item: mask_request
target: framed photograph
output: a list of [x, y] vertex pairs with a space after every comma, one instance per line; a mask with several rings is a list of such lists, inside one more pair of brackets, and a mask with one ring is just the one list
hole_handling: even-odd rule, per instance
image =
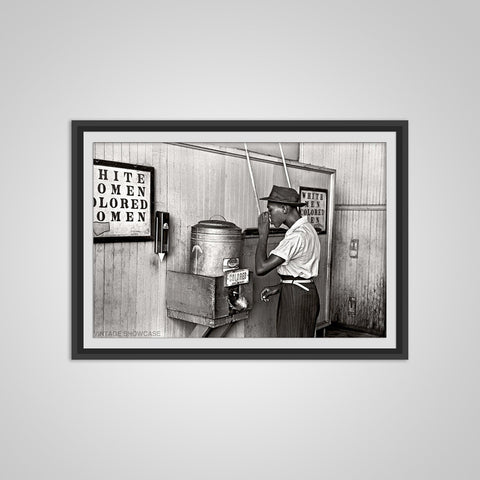
[[72, 359], [408, 359], [408, 121], [101, 121], [72, 121]]
[[326, 234], [327, 228], [327, 214], [328, 190], [317, 188], [300, 186], [299, 193], [300, 191], [300, 200], [307, 205], [300, 207], [301, 215], [307, 218], [309, 223], [314, 227], [319, 234]]

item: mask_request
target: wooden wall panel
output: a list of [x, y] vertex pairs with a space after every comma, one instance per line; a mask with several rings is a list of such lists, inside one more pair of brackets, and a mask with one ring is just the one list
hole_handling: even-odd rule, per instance
[[[204, 207], [203, 202], [199, 201], [196, 189], [205, 190], [205, 179], [199, 176], [200, 170], [195, 161], [195, 153], [192, 149], [184, 151], [174, 146], [167, 146], [167, 170], [168, 206], [170, 217], [170, 250], [166, 258], [168, 270], [183, 272], [189, 272], [189, 228], [199, 220], [198, 213], [203, 211]], [[166, 337], [179, 337], [188, 336], [189, 332], [193, 329], [193, 325], [183, 321], [166, 318]], [[193, 181], [197, 179], [197, 187], [193, 187]]]
[[[150, 286], [149, 291], [149, 304], [150, 308], [149, 312], [150, 324], [151, 330], [156, 332], [162, 336], [165, 330], [166, 315], [163, 314], [164, 307], [160, 302], [161, 297], [160, 293], [164, 285], [164, 281], [166, 272], [166, 267], [165, 263], [160, 262], [160, 258], [154, 251], [154, 242], [146, 242], [144, 245], [146, 251], [144, 256], [148, 257], [149, 263], [147, 280]], [[166, 178], [159, 178], [158, 171], [160, 160], [160, 151], [153, 144], [145, 144], [145, 164], [155, 168], [154, 180], [155, 179], [154, 191], [161, 191], [166, 190]], [[154, 210], [165, 210], [165, 207], [159, 205], [159, 197], [155, 197]]]
[[[94, 322], [95, 333], [104, 332], [108, 337], [110, 332], [164, 331], [164, 326], [159, 321], [159, 290], [158, 257], [154, 254], [152, 242], [116, 242], [94, 244], [95, 253], [94, 258], [94, 297], [95, 301], [94, 312], [95, 317]], [[154, 166], [153, 144], [122, 143], [96, 143], [93, 156], [98, 159], [134, 164]]]
[[[383, 335], [385, 329], [385, 302], [386, 298], [385, 271], [385, 211], [348, 211], [336, 211], [335, 238], [333, 253], [331, 309], [332, 321], [355, 327], [367, 329]], [[350, 241], [353, 237], [359, 240], [358, 258], [351, 258], [349, 254]], [[353, 296], [356, 300], [356, 311], [350, 311], [349, 306], [349, 298]]]
[[[152, 164], [156, 171], [154, 189], [155, 211], [169, 211], [168, 207], [167, 176], [167, 146], [159, 143], [154, 143], [152, 146]], [[158, 286], [157, 293], [158, 297], [155, 329], [162, 336], [166, 335], [167, 318], [165, 304], [166, 304], [165, 295], [165, 288], [162, 288], [162, 281], [166, 278], [167, 264], [167, 256], [162, 263], [157, 256], [156, 267], [156, 274], [158, 278]]]
[[385, 143], [308, 143], [303, 145], [302, 154], [300, 161], [304, 163], [310, 163], [314, 165], [323, 166], [337, 170], [336, 205], [385, 205]]
[[[270, 156], [277, 158], [281, 157], [280, 149], [278, 143], [268, 142], [270, 143], [248, 143], [247, 146], [250, 154], [254, 152]], [[285, 142], [281, 144], [285, 158], [291, 160], [298, 161], [299, 155], [299, 143]], [[216, 149], [226, 147], [230, 149], [236, 149], [240, 151], [244, 150], [244, 143], [239, 143], [229, 142], [231, 143], [207, 144], [200, 144], [207, 147]]]
[[364, 144], [363, 155], [363, 167], [366, 174], [364, 177], [363, 188], [366, 193], [361, 203], [376, 205], [385, 205], [386, 201], [386, 181], [385, 177], [386, 173], [386, 166], [385, 162], [386, 154], [386, 148], [384, 143], [380, 143], [376, 144]]
[[104, 332], [104, 298], [105, 288], [104, 290], [105, 281], [104, 277], [105, 273], [105, 261], [104, 244], [96, 244], [92, 246], [94, 250], [93, 255], [93, 296], [94, 332]]
[[228, 221], [232, 221], [239, 226], [245, 226], [250, 224], [249, 213], [252, 210], [256, 212], [256, 208], [246, 163], [242, 162], [235, 158], [229, 157], [225, 157], [225, 196], [231, 199], [225, 206], [225, 216]]
[[114, 274], [114, 253], [113, 244], [105, 244], [104, 249], [104, 262], [105, 266], [104, 275], [104, 307], [103, 312], [104, 318], [103, 323], [104, 331], [112, 331], [116, 325], [112, 323], [114, 303], [117, 301], [117, 296], [115, 293], [113, 280]]
[[[385, 334], [385, 304], [386, 300], [385, 279], [386, 224], [385, 143], [311, 143], [302, 145], [300, 161], [336, 169], [335, 224], [332, 253], [331, 316], [332, 320], [349, 326], [362, 328], [380, 334]], [[351, 239], [359, 239], [359, 250], [357, 259], [350, 258], [349, 252]], [[356, 297], [356, 314], [349, 311], [349, 297]]]
[[[123, 276], [121, 296], [121, 315], [125, 322], [127, 331], [136, 330], [136, 312], [137, 284], [136, 280], [137, 270], [138, 246], [135, 242], [124, 243], [124, 253], [122, 259], [122, 267], [121, 271]], [[117, 153], [120, 148], [120, 152], [114, 155], [115, 158], [119, 158], [122, 163], [128, 163], [130, 158], [130, 145], [127, 143], [117, 144]]]

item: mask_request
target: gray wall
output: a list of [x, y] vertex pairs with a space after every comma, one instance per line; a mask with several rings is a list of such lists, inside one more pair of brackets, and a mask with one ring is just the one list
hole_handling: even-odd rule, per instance
[[[1, 464], [3, 479], [153, 479], [334, 478], [338, 479], [473, 478], [478, 468], [479, 384], [473, 378], [478, 360], [478, 260], [474, 241], [478, 238], [476, 180], [478, 176], [478, 19], [474, 1], [444, 2], [317, 2], [300, 0], [291, 6], [272, 1], [206, 2], [71, 2], [51, 1], [20, 1], [3, 6], [1, 98], [2, 220], [2, 329], [0, 354], [2, 363]], [[70, 123], [74, 119], [410, 119], [410, 361], [234, 361], [226, 362], [70, 361]]]

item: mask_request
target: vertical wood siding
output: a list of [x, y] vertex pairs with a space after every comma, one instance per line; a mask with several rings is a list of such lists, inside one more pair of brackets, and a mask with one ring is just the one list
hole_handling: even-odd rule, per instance
[[[94, 243], [94, 329], [95, 334], [102, 332], [109, 336], [108, 332], [117, 331], [127, 332], [136, 331], [159, 331], [163, 334], [159, 304], [159, 273], [158, 258], [153, 252], [152, 242], [122, 242], [118, 243]], [[158, 149], [155, 156], [153, 144], [119, 143], [96, 143], [93, 158], [133, 164], [147, 165], [160, 168]], [[157, 201], [154, 208], [159, 208], [162, 197], [156, 196]]]
[[[382, 334], [385, 330], [385, 211], [337, 211], [334, 235], [331, 309], [332, 321], [347, 325], [366, 329]], [[358, 258], [351, 258], [349, 254], [350, 241], [353, 237], [359, 240]], [[349, 297], [356, 297], [356, 313], [349, 311]]]
[[[155, 170], [155, 210], [168, 211], [170, 215], [170, 250], [162, 263], [153, 251], [153, 242], [94, 243], [94, 318], [95, 333], [114, 331], [154, 331], [166, 337], [184, 337], [189, 335], [194, 328], [194, 324], [168, 318], [166, 314], [165, 292], [166, 270], [189, 272], [191, 227], [200, 221], [219, 215], [243, 228], [256, 227], [258, 213], [247, 167], [246, 160], [177, 145], [124, 143], [99, 143], [95, 145], [94, 157], [98, 159], [153, 166]], [[282, 165], [251, 161], [259, 197], [268, 195], [273, 184], [287, 185]], [[323, 187], [328, 187], [331, 175], [320, 172], [289, 168], [292, 186], [297, 189], [301, 185]], [[272, 324], [258, 325], [253, 322], [239, 322], [229, 331], [228, 336], [272, 336]], [[322, 275], [319, 287], [325, 291], [326, 275]], [[326, 252], [326, 237], [321, 235], [322, 251]], [[322, 255], [322, 266], [326, 272], [326, 255]], [[261, 201], [261, 209], [266, 210], [266, 201]]]
[[385, 185], [385, 143], [305, 143], [303, 147], [303, 155], [300, 160], [301, 162], [331, 168], [337, 170], [335, 204], [340, 205], [385, 205], [386, 198]]
[[[335, 222], [332, 255], [331, 320], [350, 326], [365, 329], [381, 335], [385, 334], [386, 270], [385, 258], [386, 246], [386, 232], [385, 143], [311, 143], [302, 145], [301, 162], [310, 163], [336, 169]], [[351, 239], [359, 239], [358, 258], [351, 258], [349, 253]], [[356, 313], [349, 309], [349, 297], [356, 297]]]

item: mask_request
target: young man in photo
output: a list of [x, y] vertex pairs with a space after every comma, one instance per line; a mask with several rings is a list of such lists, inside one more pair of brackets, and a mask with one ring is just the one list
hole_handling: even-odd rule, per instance
[[[306, 217], [301, 217], [298, 207], [306, 205], [300, 201], [300, 196], [294, 189], [274, 185], [269, 196], [260, 199], [268, 201], [267, 207], [268, 211], [261, 214], [258, 219], [259, 240], [257, 245], [255, 261], [256, 274], [262, 276], [276, 268], [281, 280], [279, 285], [263, 289], [261, 295], [262, 300], [268, 302], [270, 296], [280, 293], [276, 323], [277, 337], [314, 337], [316, 320], [319, 313], [320, 304], [318, 294], [314, 280], [318, 273], [320, 257], [320, 243], [317, 233]], [[271, 223], [278, 229], [283, 223], [288, 227], [284, 239], [267, 256], [267, 245]]]

